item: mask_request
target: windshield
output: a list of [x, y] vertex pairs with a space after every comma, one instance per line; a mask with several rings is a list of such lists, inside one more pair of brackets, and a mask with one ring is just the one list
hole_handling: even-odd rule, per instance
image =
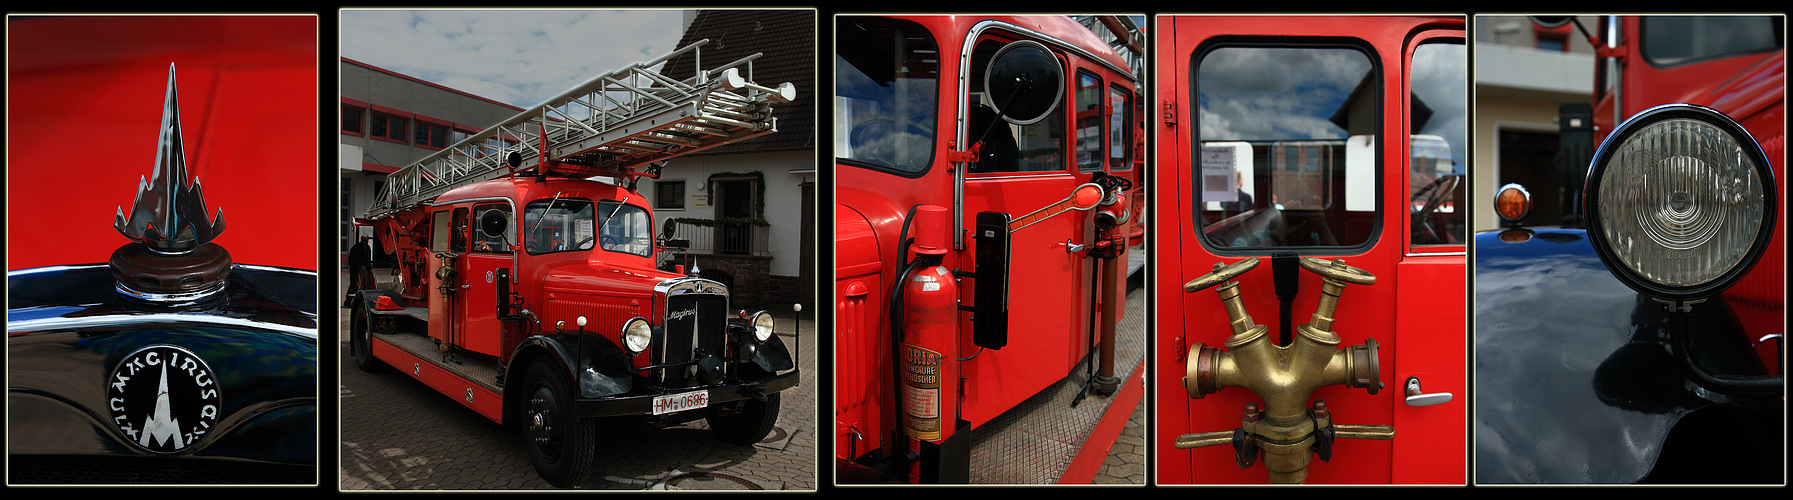
[[838, 160], [844, 163], [890, 170], [903, 174], [918, 174], [926, 169], [931, 158], [937, 120], [937, 87], [939, 56], [933, 40], [925, 29], [911, 23], [889, 20], [842, 18], [837, 28], [834, 153]]
[[1781, 47], [1784, 37], [1781, 27], [1775, 18], [1766, 16], [1647, 16], [1642, 18], [1641, 37], [1642, 54], [1652, 65], [1665, 66], [1737, 55], [1775, 50]]
[[525, 236], [525, 250], [531, 254], [537, 254], [590, 249], [595, 242], [594, 231], [594, 208], [588, 200], [575, 198], [557, 198], [533, 201], [527, 205], [524, 222], [527, 232]]
[[1199, 151], [1194, 152], [1193, 190], [1199, 197], [1194, 207], [1206, 245], [1219, 248], [1360, 246], [1372, 240], [1377, 231], [1377, 158], [1375, 147], [1378, 138], [1380, 81], [1373, 63], [1362, 49], [1344, 46], [1292, 47], [1244, 45], [1219, 47], [1200, 54], [1194, 81], [1199, 107], [1197, 133]]
[[653, 250], [651, 228], [651, 219], [647, 211], [637, 206], [610, 201], [599, 203], [599, 213], [601, 217], [598, 245], [603, 250], [650, 257]]
[[651, 256], [653, 250], [650, 215], [643, 208], [614, 201], [603, 201], [595, 206], [588, 200], [580, 198], [554, 198], [533, 201], [527, 205], [524, 223], [526, 229], [525, 248], [531, 255], [569, 251], [589, 250], [595, 247], [603, 250], [642, 256]]

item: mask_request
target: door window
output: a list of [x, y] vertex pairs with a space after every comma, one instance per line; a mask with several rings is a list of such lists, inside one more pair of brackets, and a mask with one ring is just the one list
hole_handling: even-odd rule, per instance
[[1351, 45], [1290, 46], [1258, 44], [1247, 41], [1198, 51], [1193, 82], [1199, 108], [1192, 177], [1196, 180], [1194, 210], [1204, 245], [1222, 250], [1276, 247], [1367, 247], [1378, 234], [1380, 159], [1376, 151], [1381, 125], [1381, 77], [1366, 48]]
[[1075, 94], [1076, 158], [1079, 170], [1087, 172], [1101, 169], [1104, 162], [1103, 145], [1105, 138], [1103, 127], [1105, 122], [1104, 109], [1105, 98], [1101, 79], [1085, 71], [1078, 71], [1076, 78], [1077, 85]]
[[1108, 155], [1109, 167], [1111, 171], [1127, 170], [1132, 168], [1132, 145], [1138, 118], [1132, 102], [1132, 93], [1123, 87], [1116, 85], [1110, 87], [1108, 107], [1109, 116], [1108, 145]]
[[477, 228], [473, 230], [473, 244], [472, 251], [478, 253], [511, 253], [511, 245], [515, 239], [511, 236], [514, 232], [512, 214], [508, 204], [492, 204], [475, 207], [475, 223], [480, 223], [486, 219], [488, 213], [496, 213], [507, 221], [506, 227], [502, 234], [495, 236], [488, 236], [484, 230]]
[[842, 17], [837, 26], [838, 41], [835, 60], [834, 153], [840, 163], [892, 171], [904, 175], [916, 175], [925, 171], [932, 157], [937, 109], [939, 54], [934, 41], [924, 28], [904, 21]]
[[996, 111], [1003, 103], [994, 102], [982, 92], [984, 85], [983, 79], [991, 59], [1007, 42], [995, 39], [986, 39], [978, 42], [972, 54], [967, 95], [970, 103], [969, 115], [968, 143], [985, 142], [978, 160], [967, 171], [971, 173], [1064, 171], [1067, 162], [1066, 111], [1070, 106], [1061, 104], [1042, 119], [1027, 125], [1018, 125], [1001, 119]]
[[1424, 43], [1415, 48], [1411, 61], [1409, 107], [1411, 131], [1409, 184], [1412, 245], [1465, 245], [1467, 213], [1464, 201], [1466, 194], [1467, 97], [1466, 93], [1468, 69], [1465, 45], [1459, 43]]

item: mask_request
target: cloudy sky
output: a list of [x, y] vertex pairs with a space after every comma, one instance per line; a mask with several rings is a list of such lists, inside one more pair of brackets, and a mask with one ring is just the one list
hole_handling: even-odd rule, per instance
[[340, 56], [526, 109], [601, 74], [672, 52], [682, 33], [682, 10], [562, 10], [528, 9], [516, 10], [341, 10]]

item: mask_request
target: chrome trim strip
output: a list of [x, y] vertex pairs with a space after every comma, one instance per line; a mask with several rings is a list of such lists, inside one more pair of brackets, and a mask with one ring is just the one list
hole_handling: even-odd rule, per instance
[[[71, 330], [99, 327], [136, 325], [161, 322], [168, 323], [182, 322], [199, 323], [270, 330], [307, 338], [316, 341], [318, 337], [317, 328], [302, 328], [289, 325], [199, 314], [163, 313], [155, 313], [69, 318], [63, 317], [28, 320], [7, 323], [7, 330], [11, 332], [57, 330]], [[316, 316], [307, 315], [315, 320]]]
[[656, 293], [665, 296], [688, 294], [704, 294], [728, 296], [729, 292], [726, 286], [716, 281], [700, 278], [686, 277], [668, 279], [655, 285], [654, 289]]

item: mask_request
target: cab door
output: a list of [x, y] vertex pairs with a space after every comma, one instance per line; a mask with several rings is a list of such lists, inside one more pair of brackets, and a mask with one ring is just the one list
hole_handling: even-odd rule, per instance
[[[1265, 400], [1247, 389], [1231, 387], [1195, 400], [1183, 388], [1188, 348], [1195, 343], [1221, 347], [1230, 333], [1227, 315], [1214, 289], [1185, 294], [1181, 285], [1214, 270], [1214, 265], [1257, 257], [1261, 265], [1235, 279], [1246, 311], [1280, 346], [1290, 343], [1283, 331], [1308, 322], [1319, 303], [1321, 278], [1292, 265], [1298, 257], [1337, 259], [1378, 277], [1374, 284], [1345, 286], [1331, 324], [1342, 348], [1378, 341], [1381, 388], [1374, 392], [1337, 385], [1319, 388], [1307, 399], [1326, 401], [1333, 424], [1394, 426], [1394, 440], [1338, 439], [1327, 462], [1315, 456], [1307, 470], [1307, 483], [1379, 484], [1398, 480], [1392, 471], [1412, 465], [1406, 456], [1396, 465], [1395, 441], [1406, 445], [1410, 437], [1392, 414], [1402, 400], [1399, 380], [1408, 335], [1395, 327], [1400, 303], [1426, 291], [1404, 292], [1403, 260], [1409, 249], [1408, 145], [1405, 40], [1422, 25], [1441, 20], [1374, 16], [1160, 16], [1157, 62], [1159, 109], [1152, 124], [1159, 139], [1154, 251], [1157, 273], [1156, 419], [1161, 483], [1264, 483], [1265, 467], [1239, 468], [1231, 445], [1176, 449], [1178, 435], [1239, 429], [1246, 404]], [[1461, 331], [1463, 306], [1460, 299], [1453, 310]], [[1451, 357], [1461, 370], [1462, 349]], [[1464, 420], [1447, 423], [1461, 431]], [[1463, 296], [1461, 281], [1453, 293]]]
[[[1014, 220], [1065, 199], [1090, 176], [1077, 170], [1078, 141], [1073, 128], [1079, 112], [1074, 98], [1079, 65], [1062, 51], [997, 28], [973, 33], [966, 70], [968, 86], [961, 91], [965, 109], [960, 115], [959, 144], [983, 143], [978, 160], [965, 164], [963, 187], [963, 224], [969, 231], [978, 228], [980, 212], [1002, 212]], [[981, 348], [973, 343], [973, 335], [962, 335], [961, 357], [977, 356], [961, 365], [966, 380], [961, 416], [975, 425], [989, 420], [1066, 375], [1086, 351], [1089, 340], [1090, 264], [1080, 246], [1093, 243], [1089, 212], [1073, 210], [1011, 232], [1008, 249], [1008, 323], [1006, 343], [999, 349]], [[1035, 87], [1037, 92], [1050, 93], [1054, 108], [1040, 116], [1015, 117], [1022, 107], [985, 95], [983, 79], [993, 57], [1015, 43], [1047, 48], [1063, 80]], [[997, 285], [971, 281], [964, 297], [976, 297], [975, 287]], [[977, 243], [967, 237], [965, 255], [972, 256]], [[963, 331], [971, 332], [974, 324], [968, 319]], [[1086, 103], [1099, 115], [1099, 103]], [[1099, 146], [1100, 134], [1088, 139]], [[1101, 161], [1098, 151], [1089, 159]]]
[[1424, 30], [1404, 48], [1406, 127], [1409, 165], [1400, 172], [1405, 178], [1407, 209], [1404, 253], [1397, 268], [1395, 313], [1400, 345], [1394, 351], [1394, 362], [1383, 380], [1393, 394], [1393, 422], [1398, 436], [1393, 442], [1392, 482], [1400, 484], [1463, 484], [1466, 478], [1467, 358], [1467, 229], [1467, 60], [1462, 29]]
[[[467, 249], [461, 258], [464, 271], [461, 288], [456, 295], [456, 309], [462, 313], [464, 333], [462, 347], [473, 352], [500, 357], [500, 327], [497, 317], [499, 280], [506, 278], [499, 273], [502, 268], [512, 282], [507, 284], [514, 290], [516, 277], [514, 252], [512, 248], [516, 238], [514, 211], [508, 202], [498, 203], [482, 203], [474, 205], [471, 212], [472, 220]], [[497, 217], [509, 222], [499, 235], [488, 235], [482, 226], [487, 217]]]

